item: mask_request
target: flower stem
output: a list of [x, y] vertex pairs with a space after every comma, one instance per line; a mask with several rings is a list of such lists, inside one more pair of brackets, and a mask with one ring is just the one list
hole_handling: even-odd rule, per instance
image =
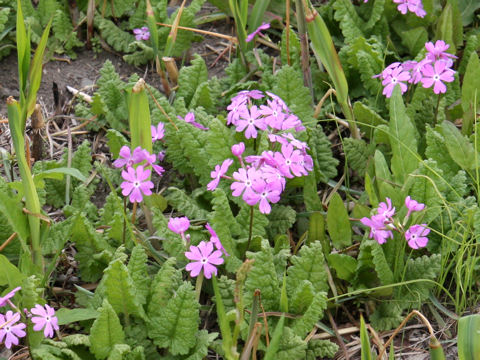
[[199, 303], [204, 276], [204, 274], [202, 270], [198, 276], [197, 276], [195, 288], [196, 295], [196, 299]]
[[435, 110], [434, 117], [434, 127], [437, 123], [437, 118], [439, 106], [441, 94], [438, 94], [438, 96]]
[[245, 260], [247, 251], [249, 250], [250, 243], [251, 243], [253, 228], [253, 223], [254, 209], [252, 205], [250, 208], [250, 218], [249, 229], [249, 233], [247, 245], [243, 259], [244, 260]]
[[136, 218], [137, 202], [135, 201], [133, 205], [132, 214], [132, 225], [134, 225]]

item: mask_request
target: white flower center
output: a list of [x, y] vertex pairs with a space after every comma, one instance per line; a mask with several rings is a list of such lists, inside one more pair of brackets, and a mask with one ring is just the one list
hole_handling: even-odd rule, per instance
[[133, 182], [134, 187], [138, 188], [140, 186], [140, 182], [138, 180]]
[[416, 240], [417, 236], [416, 234], [412, 234], [411, 236], [411, 240]]
[[252, 125], [253, 123], [254, 125], [254, 120], [255, 119], [251, 118], [248, 120], [248, 124]]
[[272, 115], [275, 117], [278, 115], [276, 111], [273, 111]]
[[47, 322], [50, 322], [51, 320], [49, 316], [46, 316], [45, 319]]
[[246, 186], [249, 187], [252, 185], [252, 184], [250, 180], [246, 180], [245, 183]]
[[201, 259], [201, 263], [204, 264], [208, 262], [208, 259], [204, 257]]
[[392, 81], [391, 82], [395, 84], [396, 82], [397, 84], [397, 78], [393, 77], [392, 76]]
[[7, 333], [11, 331], [11, 329], [9, 325], [5, 326], [5, 332], [7, 332]]
[[436, 73], [433, 77], [434, 82], [435, 81], [439, 81], [440, 80], [440, 76], [437, 74]]
[[267, 196], [267, 192], [264, 192], [260, 195], [264, 198]]
[[287, 159], [285, 162], [286, 165], [290, 166], [292, 162], [291, 161], [290, 159]]

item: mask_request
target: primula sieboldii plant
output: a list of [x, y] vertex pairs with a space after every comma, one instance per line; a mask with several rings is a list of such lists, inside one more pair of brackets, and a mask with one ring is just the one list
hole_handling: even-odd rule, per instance
[[2, 297], [0, 297], [0, 307], [9, 306], [12, 310], [5, 311], [5, 314], [0, 313], [0, 343], [3, 343], [6, 348], [10, 349], [14, 345], [19, 345], [19, 339], [26, 336], [25, 328], [27, 327], [26, 323], [29, 318], [33, 324], [33, 331], [43, 331], [45, 337], [53, 337], [55, 331], [59, 330], [58, 321], [53, 308], [48, 305], [43, 306], [37, 303], [35, 307], [29, 310], [25, 309], [24, 314], [15, 306], [11, 300], [21, 288], [17, 287]]
[[369, 238], [376, 240], [380, 244], [386, 243], [389, 238], [393, 239], [393, 230], [403, 234], [409, 246], [413, 249], [419, 249], [427, 246], [428, 240], [427, 236], [430, 231], [426, 224], [414, 224], [409, 226], [407, 230], [404, 230], [407, 223], [412, 213], [422, 211], [425, 207], [425, 205], [414, 200], [408, 195], [405, 200], [405, 206], [407, 209], [407, 214], [401, 223], [394, 218], [395, 214], [395, 209], [392, 205], [391, 199], [386, 198], [386, 202], [381, 202], [376, 210], [374, 215], [369, 218], [365, 217], [360, 220], [364, 225], [370, 227]]
[[[232, 195], [236, 197], [241, 197], [250, 207], [259, 204], [260, 212], [267, 214], [271, 212], [271, 203], [279, 203], [281, 194], [284, 190], [287, 178], [306, 176], [313, 168], [313, 160], [307, 153], [307, 144], [295, 138], [293, 132], [297, 133], [305, 129], [297, 116], [293, 114], [283, 100], [275, 94], [269, 92], [265, 94], [258, 90], [239, 92], [232, 100], [228, 107], [227, 124], [235, 126], [237, 132], [243, 132], [246, 139], [256, 139], [261, 131], [267, 131], [270, 148], [259, 155], [251, 155], [244, 157], [246, 149], [244, 142], [233, 145], [231, 149], [233, 155], [238, 159], [241, 166], [231, 176], [226, 174], [233, 163], [233, 159], [226, 159], [211, 172], [212, 181], [207, 185], [207, 190], [214, 191], [218, 186], [221, 178], [233, 181], [231, 185]], [[254, 104], [259, 100], [266, 100], [266, 104]]]
[[[122, 173], [122, 177], [124, 180], [121, 185], [123, 195], [128, 196], [131, 203], [142, 202], [143, 196], [147, 196], [151, 195], [154, 184], [149, 180], [151, 175], [151, 167], [160, 177], [164, 171], [162, 166], [155, 163], [164, 159], [164, 153], [157, 154], [151, 154], [146, 150], [140, 147], [134, 148], [133, 153], [128, 146], [122, 146], [119, 152], [119, 158], [113, 162], [114, 167], [119, 168], [123, 168]], [[151, 126], [152, 142], [162, 140], [164, 136], [164, 125], [161, 123], [156, 126]]]
[[390, 98], [395, 87], [398, 83], [402, 94], [406, 92], [408, 88], [407, 84], [414, 84], [421, 83], [424, 88], [429, 88], [433, 87], [433, 93], [438, 94], [445, 93], [447, 89], [445, 83], [453, 82], [455, 71], [451, 68], [453, 65], [453, 60], [457, 57], [445, 51], [450, 47], [443, 40], [439, 40], [434, 44], [428, 41], [425, 45], [427, 52], [424, 59], [418, 62], [409, 60], [403, 63], [395, 62], [389, 65], [379, 74], [374, 76], [382, 79], [382, 85], [384, 86], [383, 93], [387, 98]]
[[[212, 274], [217, 275], [217, 270], [216, 266], [223, 264], [224, 260], [221, 256], [230, 256], [224, 248], [217, 234], [208, 222], [205, 227], [210, 236], [209, 242], [201, 241], [198, 246], [190, 245], [189, 250], [185, 252], [185, 257], [191, 261], [186, 267], [186, 270], [190, 272], [190, 277], [197, 277], [203, 270], [203, 275], [208, 279], [212, 278]], [[184, 241], [185, 245], [188, 246], [190, 241], [190, 236], [186, 232], [190, 226], [190, 220], [186, 217], [178, 217], [176, 218], [170, 218], [168, 224], [168, 228], [173, 232], [180, 235]]]

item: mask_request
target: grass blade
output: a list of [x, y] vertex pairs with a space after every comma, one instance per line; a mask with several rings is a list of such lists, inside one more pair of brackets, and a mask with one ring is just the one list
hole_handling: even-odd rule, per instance
[[368, 333], [363, 316], [360, 316], [360, 328], [361, 350], [361, 360], [372, 360], [371, 347]]
[[478, 360], [480, 355], [480, 314], [472, 315], [461, 317], [458, 322], [458, 352], [459, 360]]

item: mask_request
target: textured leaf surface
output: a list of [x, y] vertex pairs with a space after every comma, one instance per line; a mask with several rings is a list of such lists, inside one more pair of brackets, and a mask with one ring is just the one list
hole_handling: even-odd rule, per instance
[[391, 162], [391, 168], [396, 180], [402, 185], [409, 174], [417, 168], [418, 161], [417, 156], [417, 145], [415, 128], [409, 117], [407, 116], [406, 111], [400, 91], [399, 86], [396, 86], [390, 100], [390, 110], [389, 137], [393, 155]]
[[195, 293], [192, 287], [189, 283], [184, 283], [178, 288], [174, 297], [170, 299], [165, 307], [161, 309], [158, 316], [151, 319], [151, 328], [150, 335], [156, 345], [162, 348], [168, 348], [171, 353], [175, 355], [180, 354], [187, 354], [191, 348], [195, 346], [199, 320], [199, 305], [195, 297]]
[[145, 315], [137, 297], [137, 290], [126, 266], [119, 259], [114, 261], [113, 261], [105, 271], [104, 282], [106, 289], [106, 295], [109, 302], [118, 314], [122, 313], [126, 315], [133, 314], [142, 317]]
[[340, 249], [347, 246], [351, 245], [352, 241], [351, 239], [352, 233], [348, 213], [343, 202], [343, 201], [338, 193], [335, 193], [331, 199], [329, 205], [327, 213], [327, 226], [330, 237], [335, 248]]
[[444, 137], [446, 146], [450, 155], [455, 162], [462, 168], [467, 170], [472, 169], [475, 165], [475, 151], [473, 146], [467, 138], [463, 136], [453, 123], [449, 121], [444, 121], [441, 125], [442, 133]]
[[199, 85], [204, 82], [208, 81], [208, 74], [206, 65], [202, 57], [195, 55], [195, 58], [191, 61], [191, 66], [181, 68], [179, 74], [178, 85], [179, 83], [179, 89], [177, 93], [177, 97], [183, 97], [188, 107]]
[[292, 226], [295, 222], [296, 218], [296, 211], [291, 207], [282, 205], [272, 206], [272, 210], [268, 217], [269, 221], [269, 225], [267, 229], [268, 236], [271, 238], [278, 234], [285, 234]]
[[314, 162], [314, 170], [318, 181], [326, 182], [337, 175], [337, 171], [338, 159], [334, 158], [331, 149], [332, 145], [320, 125], [315, 128], [308, 131], [308, 144], [311, 150], [311, 155]]
[[97, 359], [106, 359], [116, 344], [124, 344], [125, 336], [118, 317], [114, 310], [107, 300], [104, 300], [102, 307], [98, 309], [100, 314], [93, 324], [90, 331], [90, 341], [91, 345], [90, 348]]
[[280, 283], [275, 268], [273, 250], [270, 246], [267, 240], [262, 240], [262, 250], [255, 253], [249, 252], [247, 256], [250, 259], [254, 259], [254, 264], [251, 270], [248, 274], [245, 284], [245, 299], [246, 307], [249, 307], [252, 303], [253, 295], [256, 289], [260, 289], [261, 293], [262, 303], [266, 311], [278, 311], [280, 295]]
[[147, 264], [148, 258], [146, 253], [143, 247], [139, 243], [133, 249], [127, 268], [135, 287], [137, 297], [141, 305], [145, 304], [147, 300], [147, 296], [149, 292], [150, 279], [148, 273]]
[[325, 292], [319, 292], [315, 294], [312, 302], [303, 316], [299, 319], [295, 320], [292, 329], [294, 333], [302, 338], [308, 334], [314, 327], [317, 322], [323, 317], [323, 313], [327, 306], [327, 298]]
[[285, 327], [283, 334], [280, 341], [280, 346], [275, 358], [281, 360], [304, 359], [306, 354], [307, 343], [294, 333], [294, 332], [290, 327]]
[[298, 286], [303, 280], [307, 280], [311, 282], [316, 292], [323, 291], [328, 291], [327, 276], [325, 266], [324, 257], [320, 241], [316, 241], [308, 246], [305, 245], [300, 249], [299, 253], [291, 258], [292, 267], [291, 265], [287, 271], [288, 276], [287, 279], [287, 288], [289, 293], [292, 294]]

